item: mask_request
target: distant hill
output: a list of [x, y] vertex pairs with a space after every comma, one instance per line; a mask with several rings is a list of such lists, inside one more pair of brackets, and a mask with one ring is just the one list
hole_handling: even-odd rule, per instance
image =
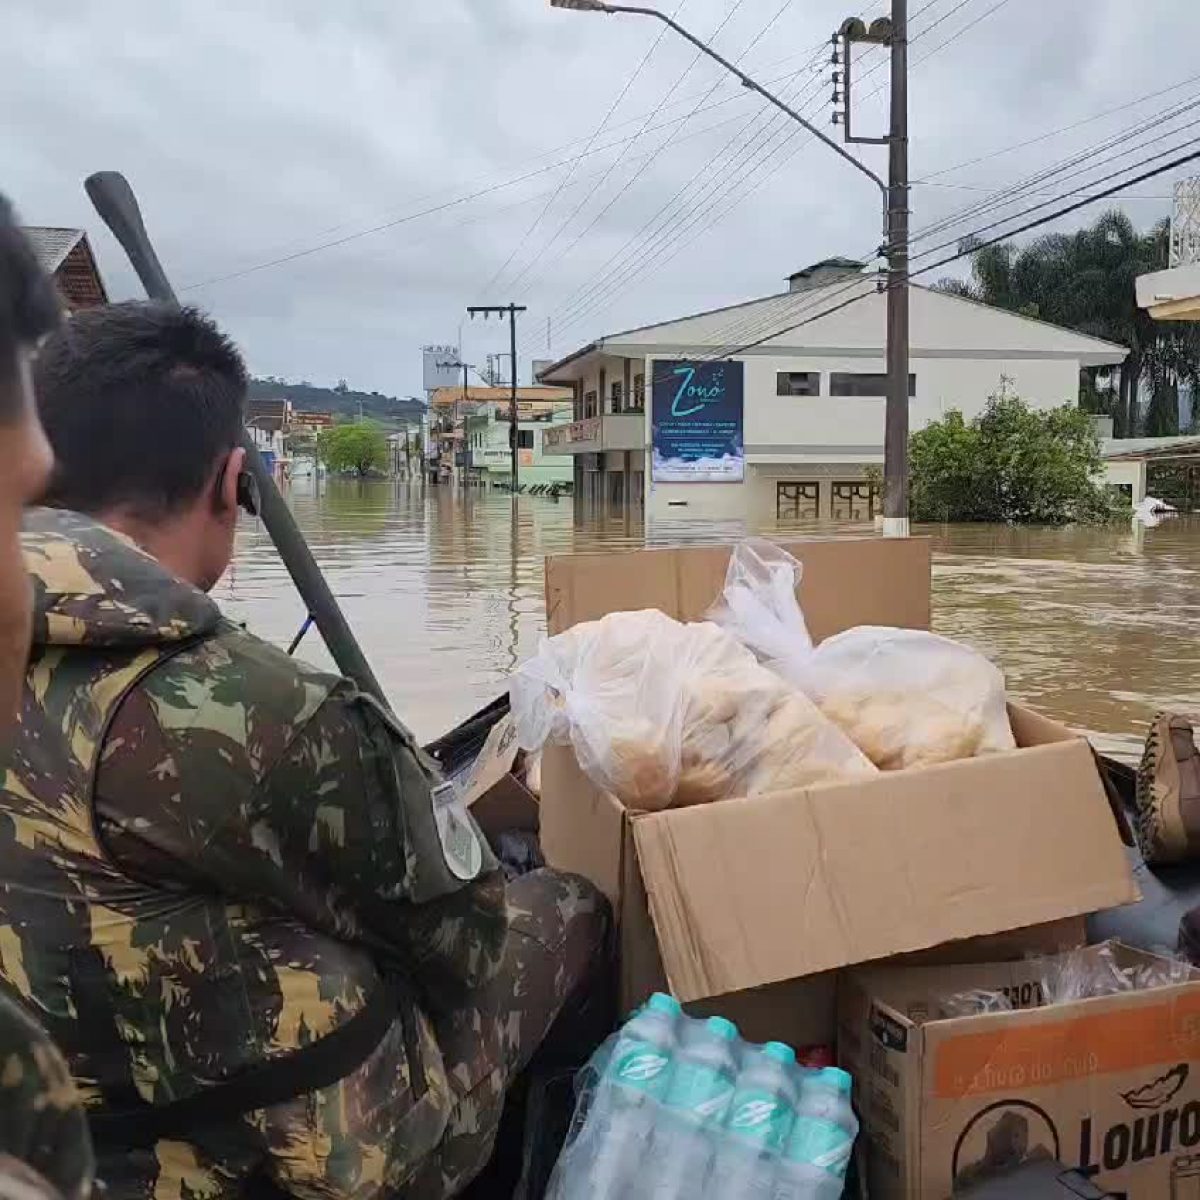
[[415, 400], [404, 400], [377, 392], [358, 392], [341, 383], [335, 388], [320, 387], [305, 381], [294, 383], [272, 377], [264, 379], [251, 379], [249, 387], [250, 399], [290, 399], [297, 411], [330, 412], [340, 419], [355, 419], [361, 414], [391, 428], [419, 423], [425, 411], [425, 403]]

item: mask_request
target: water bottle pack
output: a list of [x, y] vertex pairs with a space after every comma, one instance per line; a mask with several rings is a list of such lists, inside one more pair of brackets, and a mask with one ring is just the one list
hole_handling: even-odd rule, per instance
[[794, 1050], [778, 1042], [760, 1046], [743, 1043], [734, 1024], [719, 1017], [703, 1021], [687, 1018], [673, 998], [658, 993], [598, 1052], [582, 1077], [575, 1122], [550, 1184], [548, 1200], [820, 1200], [841, 1198], [858, 1124], [851, 1107], [851, 1077], [834, 1068], [811, 1070], [798, 1066]]

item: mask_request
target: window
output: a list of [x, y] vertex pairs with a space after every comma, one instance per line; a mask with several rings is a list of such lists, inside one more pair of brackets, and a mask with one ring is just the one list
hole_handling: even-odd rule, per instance
[[624, 388], [622, 382], [618, 381], [612, 384], [611, 389], [611, 400], [610, 411], [613, 413], [621, 413], [623, 409]]
[[[836, 397], [887, 397], [887, 374], [874, 373], [832, 372], [830, 378], [830, 395]], [[915, 397], [916, 389], [916, 374], [909, 374], [909, 398]]]
[[531, 430], [519, 430], [517, 436], [517, 445], [518, 449], [527, 449], [532, 450], [534, 447], [534, 432]]
[[820, 395], [820, 372], [778, 372], [777, 377], [777, 396], [789, 396], [812, 397]]
[[597, 415], [597, 407], [598, 395], [596, 391], [589, 391], [584, 395], [583, 414], [584, 419], [593, 417]]
[[778, 482], [777, 487], [777, 518], [818, 518], [820, 514], [820, 483], [815, 482]]
[[631, 398], [630, 411], [644, 411], [645, 403], [645, 374], [638, 374], [634, 376], [633, 391]]

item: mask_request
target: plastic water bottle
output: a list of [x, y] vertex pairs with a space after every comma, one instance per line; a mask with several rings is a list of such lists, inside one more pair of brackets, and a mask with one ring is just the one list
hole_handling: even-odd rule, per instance
[[838, 1200], [843, 1194], [846, 1176], [859, 1126], [851, 1104], [852, 1082], [850, 1075], [834, 1067], [808, 1074], [802, 1081], [795, 1122], [785, 1149], [785, 1165], [782, 1173], [792, 1184], [791, 1190], [784, 1194], [809, 1200]]
[[735, 1091], [737, 1061], [734, 1048], [740, 1037], [735, 1024], [716, 1016], [696, 1027], [678, 1050], [659, 1122], [654, 1132], [647, 1169], [639, 1180], [638, 1197], [656, 1200], [697, 1200], [704, 1192], [716, 1150], [715, 1138], [724, 1120]]
[[659, 992], [622, 1029], [604, 1068], [584, 1127], [577, 1142], [563, 1153], [548, 1194], [560, 1200], [607, 1200], [628, 1195], [635, 1189], [656, 1114], [649, 1108], [664, 1097], [670, 1079], [681, 1006], [674, 999]]
[[798, 1096], [794, 1080], [796, 1056], [792, 1048], [781, 1043], [767, 1043], [745, 1066], [737, 1084], [724, 1127], [726, 1142], [717, 1161], [715, 1175], [717, 1183], [714, 1194], [724, 1197], [767, 1198], [772, 1196], [783, 1149], [791, 1133]]

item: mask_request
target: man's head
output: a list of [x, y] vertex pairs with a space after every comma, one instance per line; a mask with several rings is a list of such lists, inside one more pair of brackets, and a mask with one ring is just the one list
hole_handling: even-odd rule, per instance
[[239, 446], [247, 388], [246, 369], [237, 348], [212, 322], [194, 309], [156, 302], [122, 304], [81, 312], [47, 340], [37, 359], [35, 377], [38, 408], [56, 459], [47, 497], [50, 504], [83, 512], [128, 535], [180, 577], [208, 591], [219, 580], [232, 555], [245, 453]]
[[41, 494], [51, 467], [50, 450], [37, 418], [30, 382], [30, 361], [41, 338], [59, 323], [62, 312], [53, 284], [40, 267], [30, 246], [17, 224], [7, 201], [0, 195], [0, 705], [0, 724], [15, 710], [29, 652], [33, 597], [23, 565], [18, 537], [22, 510]]

